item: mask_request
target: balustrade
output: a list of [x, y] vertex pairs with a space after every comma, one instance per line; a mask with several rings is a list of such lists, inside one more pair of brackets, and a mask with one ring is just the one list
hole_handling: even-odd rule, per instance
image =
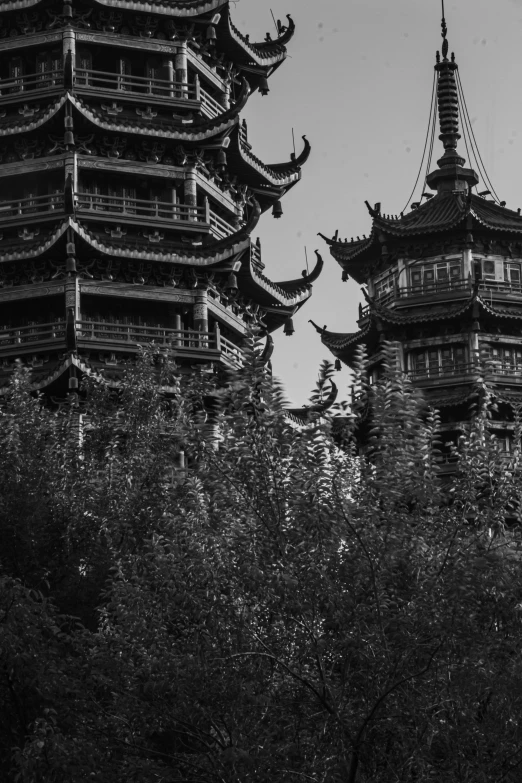
[[[473, 278], [463, 279], [459, 278], [445, 281], [437, 281], [419, 285], [396, 287], [380, 295], [375, 295], [375, 301], [382, 306], [404, 299], [421, 296], [426, 297], [435, 295], [455, 292], [470, 293], [475, 283]], [[479, 291], [494, 294], [509, 294], [522, 295], [522, 283], [517, 282], [482, 279], [478, 281]], [[359, 308], [359, 320], [368, 316], [370, 309], [369, 305]]]
[[18, 327], [12, 327], [6, 326], [0, 327], [0, 350], [5, 347], [31, 344], [65, 339], [65, 320], [58, 320], [47, 323], [36, 323]]
[[200, 207], [169, 202], [165, 202], [154, 199], [141, 199], [124, 196], [110, 195], [111, 196], [79, 192], [76, 196], [76, 206], [77, 210], [102, 211], [107, 214], [138, 216], [165, 221], [177, 221], [196, 222], [210, 224], [211, 216], [207, 201], [204, 206]]
[[233, 364], [239, 366], [243, 362], [241, 349], [229, 340], [221, 335], [218, 328], [213, 332], [206, 332], [187, 329], [175, 329], [110, 322], [83, 320], [77, 322], [77, 333], [80, 340], [123, 343], [130, 345], [153, 343], [160, 346], [164, 346], [177, 352], [210, 351], [219, 352]]
[[447, 365], [431, 366], [427, 365], [426, 367], [422, 368], [417, 367], [409, 371], [409, 377], [413, 380], [435, 379], [440, 378], [474, 374], [480, 372], [480, 365], [475, 362], [467, 362], [465, 363], [448, 363]]
[[131, 94], [181, 99], [200, 100], [200, 89], [198, 83], [190, 84], [185, 82], [147, 77], [141, 77], [137, 76], [97, 70], [78, 68], [75, 73], [75, 85], [79, 87], [91, 88], [105, 92], [127, 92]]
[[57, 193], [38, 196], [30, 196], [25, 198], [6, 201], [0, 201], [0, 222], [9, 219], [22, 219], [30, 215], [37, 213], [48, 213], [57, 210], [63, 210], [64, 206], [64, 195], [62, 191]]
[[63, 85], [63, 69], [53, 69], [51, 70], [44, 70], [37, 73], [21, 74], [4, 79], [0, 79], [0, 102], [4, 99], [19, 93], [32, 91], [46, 89]]

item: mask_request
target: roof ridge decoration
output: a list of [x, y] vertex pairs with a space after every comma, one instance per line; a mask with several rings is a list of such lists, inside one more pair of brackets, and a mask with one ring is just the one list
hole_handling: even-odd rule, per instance
[[257, 65], [264, 66], [274, 65], [281, 62], [286, 56], [286, 44], [290, 41], [294, 34], [295, 30], [295, 24], [289, 14], [287, 17], [289, 24], [286, 30], [274, 41], [267, 41], [259, 43], [250, 42], [249, 37], [241, 33], [232, 20], [230, 9], [228, 6], [228, 12], [225, 16], [228, 32], [231, 37], [254, 61]]
[[266, 164], [267, 168], [276, 173], [292, 171], [299, 171], [303, 165], [307, 162], [311, 152], [311, 146], [305, 134], [302, 138], [304, 145], [302, 152], [296, 157], [295, 153], [291, 153], [291, 159], [289, 162], [270, 164]]
[[257, 269], [250, 259], [249, 270], [251, 277], [258, 285], [277, 299], [283, 305], [290, 306], [302, 303], [311, 296], [311, 287], [306, 285], [297, 290], [286, 290], [279, 284], [273, 281]]
[[246, 133], [243, 125], [239, 123], [239, 128], [237, 136], [237, 150], [244, 161], [250, 165], [266, 178], [267, 181], [274, 185], [279, 185], [292, 184], [298, 181], [301, 170], [301, 166], [306, 162], [310, 154], [311, 146], [306, 137], [302, 136], [304, 143], [304, 148], [301, 154], [297, 157], [283, 163], [270, 165], [266, 164], [251, 151], [250, 145], [246, 139]]
[[336, 402], [338, 395], [338, 388], [334, 381], [330, 378], [329, 381], [331, 388], [327, 398], [321, 402], [309, 405], [305, 405], [300, 408], [291, 408], [285, 409], [285, 413], [301, 421], [305, 422], [309, 420], [310, 414], [316, 414], [320, 415], [326, 413]]
[[290, 293], [297, 292], [310, 286], [317, 280], [322, 271], [324, 264], [322, 257], [316, 249], [315, 253], [317, 258], [315, 266], [311, 272], [303, 271], [302, 278], [292, 279], [294, 280], [284, 281], [277, 283], [278, 287]]

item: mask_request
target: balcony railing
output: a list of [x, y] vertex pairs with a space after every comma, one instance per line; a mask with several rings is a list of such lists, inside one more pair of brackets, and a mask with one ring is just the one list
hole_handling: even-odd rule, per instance
[[79, 340], [114, 343], [131, 347], [151, 343], [171, 349], [176, 353], [211, 352], [220, 353], [233, 365], [240, 366], [243, 361], [241, 349], [229, 340], [221, 335], [217, 327], [214, 332], [207, 332], [191, 330], [178, 330], [129, 324], [116, 323], [87, 320], [77, 321], [77, 335]]
[[[382, 306], [407, 298], [421, 296], [423, 297], [455, 292], [467, 293], [472, 290], [474, 283], [473, 278], [442, 281], [412, 286], [397, 287], [375, 296], [375, 301]], [[522, 283], [482, 279], [479, 282], [479, 290], [492, 293], [522, 295]], [[370, 305], [359, 308], [359, 319], [363, 319], [369, 315]]]
[[408, 373], [410, 378], [415, 381], [420, 380], [430, 380], [440, 378], [475, 374], [481, 371], [480, 367], [477, 363], [471, 362], [464, 363], [449, 363], [444, 366], [427, 366], [423, 368], [418, 367], [413, 369]]
[[196, 222], [210, 224], [211, 220], [208, 202], [202, 207], [160, 201], [153, 199], [140, 199], [114, 195], [108, 196], [80, 192], [76, 194], [76, 209], [93, 212], [102, 212], [119, 216], [124, 215], [157, 219], [164, 221], [173, 221]]
[[217, 101], [202, 88], [200, 88], [200, 98], [202, 106], [203, 111], [208, 117], [213, 118], [218, 116], [223, 113], [224, 109]]
[[64, 207], [64, 192], [58, 192], [54, 194], [39, 196], [34, 196], [6, 201], [0, 201], [0, 222], [14, 219], [18, 220], [22, 220], [32, 215], [57, 211], [63, 211]]
[[214, 235], [220, 238], [225, 238], [229, 236], [235, 232], [236, 228], [229, 223], [214, 212], [211, 209], [209, 215], [211, 229]]
[[130, 75], [126, 75], [90, 69], [77, 69], [75, 73], [75, 86], [89, 88], [105, 92], [127, 92], [132, 94], [168, 98], [200, 100], [200, 90], [199, 83], [191, 84], [185, 82]]
[[[160, 201], [156, 199], [141, 199], [115, 195], [101, 195], [81, 192], [75, 194], [75, 209], [93, 216], [100, 213], [108, 217], [116, 217], [153, 223], [158, 222], [163, 225], [178, 222], [188, 224], [194, 223], [201, 227], [209, 227], [213, 235], [221, 239], [231, 235], [236, 231], [236, 227], [211, 210], [207, 198], [202, 206], [196, 206]], [[0, 201], [0, 224], [13, 221], [18, 222], [28, 218], [42, 216], [64, 211], [65, 203], [63, 191], [50, 194]]]
[[63, 85], [63, 69], [54, 69], [41, 71], [37, 73], [22, 74], [4, 79], [0, 79], [0, 94], [1, 98], [7, 98], [18, 93], [46, 89]]
[[8, 347], [27, 346], [44, 342], [50, 342], [65, 339], [65, 320], [59, 320], [54, 322], [29, 324], [30, 325], [19, 327], [0, 327], [0, 351]]

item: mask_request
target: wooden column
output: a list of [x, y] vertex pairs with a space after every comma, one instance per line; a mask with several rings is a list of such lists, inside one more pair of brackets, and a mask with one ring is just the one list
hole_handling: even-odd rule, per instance
[[466, 282], [470, 276], [473, 277], [472, 266], [472, 249], [464, 249], [462, 256], [462, 260], [463, 268], [462, 266], [463, 278]]
[[163, 59], [163, 65], [165, 73], [165, 78], [170, 82], [169, 97], [175, 97], [174, 82], [176, 79], [176, 75], [174, 66], [174, 62], [172, 57], [166, 56]]
[[[182, 82], [185, 86], [188, 82], [187, 47], [187, 41], [182, 41], [178, 46], [175, 58], [174, 64], [176, 77], [176, 81]], [[186, 86], [179, 88], [181, 97], [187, 94], [187, 87]]]
[[230, 108], [231, 83], [228, 79], [225, 85], [225, 89], [220, 99], [221, 104], [226, 111]]
[[[186, 172], [184, 184], [184, 200], [186, 206], [193, 207], [197, 207], [197, 192], [196, 173], [194, 168], [189, 168]], [[187, 215], [184, 219], [197, 220], [197, 213], [193, 210], [189, 209], [186, 211]]]
[[80, 302], [79, 281], [76, 275], [70, 275], [65, 282], [65, 303], [66, 313], [72, 309], [75, 322], [79, 320], [80, 314]]
[[64, 63], [69, 50], [71, 53], [73, 68], [75, 64], [76, 50], [76, 35], [74, 29], [69, 25], [64, 28], [62, 36], [63, 52]]
[[195, 330], [202, 332], [208, 332], [208, 295], [206, 289], [197, 289], [195, 296], [195, 300], [193, 312], [194, 324]]

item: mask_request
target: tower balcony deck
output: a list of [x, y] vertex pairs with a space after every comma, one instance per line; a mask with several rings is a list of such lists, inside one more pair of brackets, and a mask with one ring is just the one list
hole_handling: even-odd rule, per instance
[[485, 363], [471, 362], [456, 364], [448, 364], [448, 366], [428, 367], [421, 370], [412, 370], [408, 372], [409, 378], [419, 387], [428, 388], [442, 386], [466, 384], [482, 378], [493, 384], [512, 385], [522, 388], [522, 365], [506, 362], [489, 361]]
[[43, 97], [47, 94], [54, 94], [63, 90], [64, 84], [64, 74], [63, 69], [55, 69], [41, 71], [36, 73], [22, 74], [4, 79], [0, 79], [0, 105], [23, 99], [28, 96], [33, 97]]
[[[182, 228], [186, 231], [195, 231], [211, 234], [220, 239], [230, 236], [237, 230], [237, 226], [233, 226], [211, 209], [207, 198], [202, 207], [154, 200], [131, 198], [114, 195], [108, 196], [79, 192], [74, 195], [74, 211], [80, 217], [99, 221], [126, 224], [142, 224], [146, 226], [158, 228]], [[53, 220], [65, 215], [65, 195], [62, 191], [50, 195], [34, 196], [6, 201], [0, 201], [0, 226], [8, 227], [22, 223], [32, 223]]]
[[212, 332], [197, 331], [188, 329], [178, 330], [119, 323], [82, 320], [76, 323], [78, 346], [92, 349], [95, 345], [100, 350], [122, 350], [134, 353], [142, 346], [153, 343], [157, 346], [167, 349], [173, 356], [220, 361], [234, 367], [241, 366], [243, 361], [241, 349], [221, 334], [218, 327]]
[[[435, 282], [416, 286], [401, 286], [375, 297], [375, 301], [381, 306], [396, 308], [403, 306], [411, 306], [416, 304], [437, 303], [467, 298], [471, 295], [475, 281], [469, 278]], [[512, 301], [522, 303], [522, 283], [482, 279], [478, 283], [479, 292], [486, 292], [492, 300]], [[366, 319], [369, 315], [371, 307], [368, 305], [361, 308], [359, 314], [359, 321]]]
[[[194, 110], [199, 110], [212, 120], [224, 111], [223, 107], [202, 87], [198, 78], [192, 83], [179, 81], [119, 74], [113, 72], [89, 69], [76, 69], [73, 78], [73, 88], [75, 92], [95, 97], [106, 96], [125, 98], [130, 96], [134, 102], [152, 104], [165, 104], [169, 106], [188, 107]], [[0, 80], [0, 105], [23, 99], [27, 97], [35, 98], [63, 91], [65, 86], [64, 77], [64, 68], [14, 76]]]
[[[231, 341], [222, 336], [218, 327], [212, 332], [205, 332], [186, 329], [180, 330], [115, 322], [103, 322], [82, 319], [76, 322], [75, 327], [77, 343], [79, 347], [87, 350], [116, 351], [133, 354], [137, 353], [140, 346], [153, 344], [168, 351], [172, 358], [180, 358], [209, 361], [217, 361], [234, 368], [240, 367], [243, 362], [241, 349]], [[63, 318], [49, 323], [36, 323], [18, 327], [0, 327], [0, 357], [11, 357], [66, 349], [66, 323]]]

